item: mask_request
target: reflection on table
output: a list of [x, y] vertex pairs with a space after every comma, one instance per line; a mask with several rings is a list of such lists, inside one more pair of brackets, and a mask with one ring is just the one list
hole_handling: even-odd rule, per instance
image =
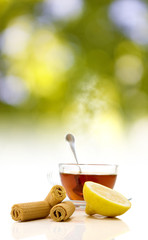
[[81, 239], [85, 240], [93, 238], [93, 240], [106, 240], [106, 239], [110, 240], [128, 231], [129, 229], [127, 225], [123, 221], [118, 218], [108, 218], [96, 215], [92, 216], [87, 216], [83, 210], [76, 210], [72, 217], [68, 221], [64, 222], [53, 222], [49, 217], [45, 219], [31, 221], [25, 222], [14, 222], [12, 225], [12, 235], [14, 239], [18, 239], [29, 238], [37, 236], [44, 236], [45, 239], [50, 240], [72, 240]]

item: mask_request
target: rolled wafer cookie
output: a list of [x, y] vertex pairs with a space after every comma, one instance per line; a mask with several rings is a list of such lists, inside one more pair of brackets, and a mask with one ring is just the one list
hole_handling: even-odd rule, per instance
[[45, 201], [47, 201], [51, 207], [52, 207], [57, 204], [61, 202], [65, 199], [66, 195], [66, 192], [63, 186], [59, 185], [56, 185], [52, 187], [49, 193], [45, 199]]
[[18, 221], [25, 221], [37, 219], [44, 218], [48, 216], [50, 212], [50, 210], [55, 204], [59, 203], [65, 199], [66, 195], [65, 188], [59, 185], [54, 185], [47, 196], [44, 201], [32, 202], [24, 203], [14, 204], [11, 209], [11, 215], [13, 220]]
[[23, 203], [15, 204], [12, 206], [11, 213], [12, 219], [16, 221], [26, 221], [36, 219], [44, 218], [48, 216], [51, 208], [47, 201], [40, 201], [38, 202], [33, 202]]
[[50, 216], [53, 220], [58, 222], [62, 221], [66, 221], [73, 213], [75, 210], [75, 206], [72, 202], [68, 201], [67, 201], [60, 203], [52, 207], [50, 211]]

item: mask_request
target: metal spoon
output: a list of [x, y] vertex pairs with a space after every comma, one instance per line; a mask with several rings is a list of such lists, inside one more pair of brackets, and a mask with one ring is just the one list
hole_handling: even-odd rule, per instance
[[[69, 144], [73, 153], [76, 163], [77, 164], [79, 165], [76, 153], [75, 148], [75, 139], [73, 135], [71, 134], [67, 134], [66, 137], [65, 137]], [[79, 167], [79, 171], [81, 172], [81, 170], [79, 166], [77, 167]]]
[[66, 137], [66, 139], [69, 143], [72, 151], [74, 155], [75, 161], [76, 159], [76, 163], [79, 164], [78, 161], [76, 154], [75, 147], [75, 139], [73, 135], [71, 134], [67, 134]]
[[[81, 173], [82, 172], [80, 167], [78, 161], [76, 154], [75, 147], [75, 139], [73, 135], [71, 134], [67, 134], [66, 136], [66, 140], [67, 140], [70, 146], [72, 151], [77, 165], [78, 165], [78, 169], [79, 169], [78, 173]], [[81, 197], [80, 192], [81, 194], [83, 186], [82, 184], [79, 177], [76, 177], [75, 182], [75, 187], [73, 188], [73, 192], [74, 192]]]

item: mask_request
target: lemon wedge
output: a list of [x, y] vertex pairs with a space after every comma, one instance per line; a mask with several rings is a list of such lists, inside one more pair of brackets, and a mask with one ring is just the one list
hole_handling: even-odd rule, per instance
[[124, 214], [129, 208], [130, 210], [131, 205], [130, 201], [121, 194], [118, 192], [110, 188], [104, 186], [100, 184], [89, 181], [88, 181], [84, 183], [83, 192], [84, 199], [86, 202], [86, 206], [85, 211], [88, 215], [99, 214], [104, 216], [113, 217]]

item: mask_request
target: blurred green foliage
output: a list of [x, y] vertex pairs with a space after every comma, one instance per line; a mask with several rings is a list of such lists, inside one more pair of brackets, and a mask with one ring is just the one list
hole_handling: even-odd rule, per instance
[[[81, 121], [85, 118], [98, 117], [102, 114], [113, 113], [117, 114], [128, 123], [148, 114], [148, 70], [147, 66], [148, 58], [147, 42], [138, 41], [131, 37], [129, 26], [132, 19], [122, 19], [127, 21], [121, 24], [115, 22], [114, 17], [111, 13], [111, 8], [117, 3], [124, 2], [119, 0], [115, 1], [103, 0], [99, 1], [95, 0], [76, 1], [40, 0], [25, 0], [21, 1], [13, 0], [0, 0], [0, 7], [0, 109], [1, 115], [29, 116], [34, 114], [41, 118], [47, 116], [60, 120], [65, 120], [65, 116], [78, 115]], [[140, 1], [138, 5], [141, 10], [140, 2], [143, 4], [148, 14], [148, 7], [146, 2]], [[132, 1], [125, 0], [127, 4]], [[121, 9], [118, 9], [120, 14]]]

